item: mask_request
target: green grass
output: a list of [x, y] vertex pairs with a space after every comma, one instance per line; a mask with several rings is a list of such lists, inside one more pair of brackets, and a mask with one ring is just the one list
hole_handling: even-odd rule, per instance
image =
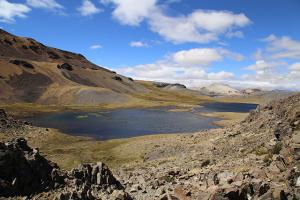
[[155, 145], [165, 139], [166, 143], [177, 136], [172, 134], [150, 135], [125, 139], [118, 139], [103, 141], [96, 141], [89, 138], [67, 135], [53, 129], [49, 129], [49, 131], [44, 134], [38, 134], [33, 132], [26, 137], [30, 146], [39, 148], [40, 152], [50, 160], [58, 164], [62, 169], [70, 169], [76, 167], [79, 163], [96, 162], [100, 161], [107, 164], [111, 168], [117, 168], [123, 165], [129, 166], [143, 162], [145, 153], [151, 151]]

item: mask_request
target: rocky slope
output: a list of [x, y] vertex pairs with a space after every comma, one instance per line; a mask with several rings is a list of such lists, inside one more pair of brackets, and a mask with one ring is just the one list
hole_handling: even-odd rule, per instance
[[10, 103], [15, 102], [34, 102], [46, 104], [92, 104], [112, 102], [126, 102], [131, 94], [148, 91], [144, 87], [130, 78], [119, 75], [114, 72], [98, 66], [88, 61], [83, 55], [48, 47], [30, 38], [18, 37], [0, 29], [0, 102]]
[[[31, 149], [27, 144], [25, 139], [20, 138], [11, 142], [5, 143], [0, 143], [0, 196], [4, 197], [25, 196], [31, 197], [32, 195], [36, 199], [56, 199], [60, 200], [69, 199], [132, 199], [128, 194], [124, 192], [124, 188], [121, 184], [112, 174], [105, 164], [101, 163], [91, 164], [83, 164], [70, 171], [64, 171], [59, 169], [55, 163], [52, 163], [39, 154], [38, 149]], [[50, 191], [48, 195], [46, 191]]]
[[[26, 194], [17, 188], [28, 181], [36, 181], [33, 179], [24, 179], [18, 167], [29, 168], [31, 173], [37, 173], [38, 180], [43, 182], [34, 190], [28, 189], [31, 198], [40, 199], [131, 199], [208, 199], [212, 200], [225, 199], [300, 199], [300, 93], [287, 98], [260, 106], [249, 114], [242, 122], [227, 128], [210, 130], [188, 135], [183, 134], [167, 138], [161, 137], [143, 156], [143, 163], [138, 163], [120, 166], [114, 170], [114, 177], [103, 164], [85, 164], [68, 172], [61, 170], [55, 165], [39, 156], [38, 151], [28, 147], [23, 139], [18, 139], [8, 143], [0, 143], [0, 178], [1, 187], [6, 189], [0, 191], [12, 191], [4, 196], [24, 195]], [[13, 123], [12, 119], [3, 114], [1, 120], [5, 119], [9, 123]], [[6, 127], [3, 134], [9, 134], [11, 129]], [[20, 125], [27, 130], [29, 125]], [[143, 146], [136, 146], [139, 150], [143, 150]], [[36, 164], [37, 160], [42, 160], [40, 164]], [[22, 129], [20, 134], [24, 137]], [[16, 183], [22, 184], [17, 187]], [[107, 177], [102, 179], [97, 177]]]
[[180, 136], [175, 139], [156, 144], [152, 151], [147, 152], [144, 157], [144, 164], [132, 170], [132, 166], [120, 170], [117, 174], [121, 179], [129, 193], [137, 199], [246, 199], [300, 199], [300, 156], [299, 152], [300, 142], [300, 94], [282, 100], [272, 102], [264, 106], [260, 106], [254, 111], [241, 123], [228, 128], [205, 131], [197, 134]]

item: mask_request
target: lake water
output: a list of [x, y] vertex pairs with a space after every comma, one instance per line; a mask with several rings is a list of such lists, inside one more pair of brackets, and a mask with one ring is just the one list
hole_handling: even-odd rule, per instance
[[[205, 117], [197, 114], [197, 111], [193, 112], [170, 112], [166, 109], [119, 109], [121, 110], [90, 112], [74, 112], [54, 113], [35, 116], [23, 119], [30, 122], [34, 125], [42, 127], [56, 128], [66, 133], [74, 135], [86, 136], [101, 140], [120, 138], [125, 138], [143, 135], [153, 134], [176, 133], [188, 133], [195, 132], [206, 129], [217, 128], [217, 126], [212, 123], [219, 119], [209, 117]], [[210, 108], [211, 104], [207, 107]]]
[[196, 109], [196, 111], [203, 112], [240, 112], [245, 113], [250, 111], [256, 109], [257, 105], [257, 104], [239, 103], [225, 103], [215, 102], [213, 103], [209, 103], [203, 104], [201, 108]]

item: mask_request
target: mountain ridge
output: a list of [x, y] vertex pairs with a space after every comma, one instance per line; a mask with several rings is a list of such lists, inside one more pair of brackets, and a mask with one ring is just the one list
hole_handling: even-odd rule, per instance
[[2, 89], [0, 91], [0, 102], [31, 103], [54, 104], [95, 104], [113, 102], [125, 102], [129, 99], [131, 94], [148, 91], [143, 86], [132, 79], [118, 74], [108, 69], [96, 65], [86, 59], [83, 55], [47, 46], [31, 38], [19, 37], [0, 29], [0, 85]]

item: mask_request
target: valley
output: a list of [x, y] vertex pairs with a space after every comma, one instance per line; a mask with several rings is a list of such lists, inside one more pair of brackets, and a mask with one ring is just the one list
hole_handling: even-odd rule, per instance
[[[203, 199], [211, 200], [226, 199], [299, 199], [299, 149], [300, 93], [288, 91], [265, 91], [254, 88], [235, 89], [228, 85], [216, 84], [200, 88], [191, 89], [179, 83], [170, 83], [151, 81], [135, 80], [91, 63], [83, 55], [46, 46], [33, 39], [13, 35], [0, 29], [0, 187], [0, 195], [16, 199], [20, 196], [26, 196], [30, 199], [157, 199], [163, 200], [178, 199], [182, 200]], [[33, 182], [37, 187], [29, 187]]]

